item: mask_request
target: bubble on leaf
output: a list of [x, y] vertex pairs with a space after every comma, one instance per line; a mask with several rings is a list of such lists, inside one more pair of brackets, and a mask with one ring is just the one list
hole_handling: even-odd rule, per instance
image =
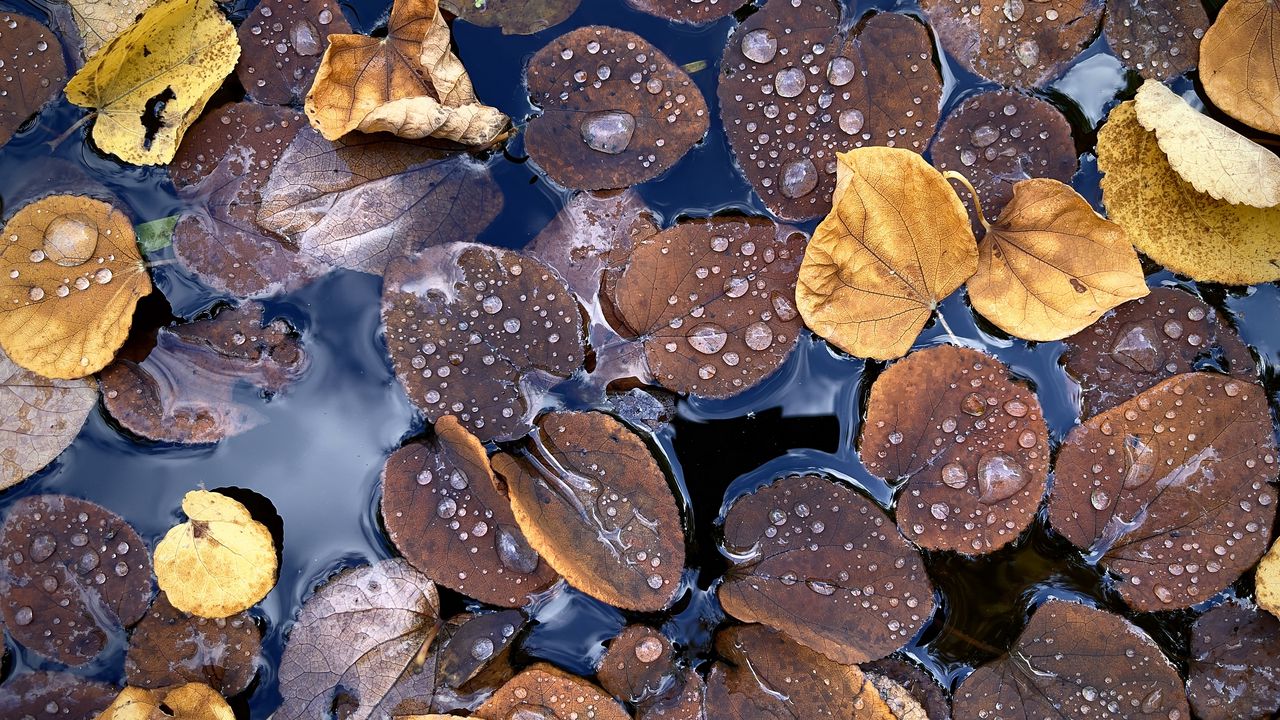
[[592, 718], [596, 720], [626, 720], [630, 717], [621, 704], [590, 682], [564, 672], [546, 663], [537, 663], [516, 675], [475, 711], [475, 716], [482, 718], [528, 718], [532, 720], [571, 720], [575, 718]]
[[1196, 716], [1205, 720], [1231, 720], [1237, 718], [1256, 718], [1273, 716], [1280, 706], [1280, 623], [1276, 618], [1245, 603], [1229, 601], [1211, 609], [1196, 620], [1191, 630], [1191, 657], [1188, 670], [1187, 693]]
[[302, 104], [310, 89], [331, 33], [345, 34], [353, 32], [339, 5], [329, 0], [265, 0], [257, 5], [239, 25], [238, 37], [242, 53], [235, 73], [248, 96], [258, 103], [285, 106]]
[[262, 638], [261, 633], [252, 616], [244, 611], [226, 618], [210, 619], [190, 615], [173, 607], [164, 593], [159, 593], [149, 610], [131, 632], [125, 664], [125, 675], [129, 685], [144, 688], [158, 688], [193, 682], [205, 683], [227, 697], [237, 695], [249, 686], [256, 674]]

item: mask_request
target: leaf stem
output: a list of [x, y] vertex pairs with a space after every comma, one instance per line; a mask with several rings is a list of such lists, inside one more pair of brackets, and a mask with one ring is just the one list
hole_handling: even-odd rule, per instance
[[984, 215], [979, 195], [973, 185], [965, 175], [953, 170], [949, 170], [942, 173], [944, 178], [957, 181], [963, 185], [968, 191], [971, 196], [978, 218], [984, 230], [989, 230], [990, 226]]
[[96, 110], [88, 113], [78, 120], [63, 133], [48, 143], [50, 149], [55, 149], [74, 133], [97, 116], [98, 112]]
[[176, 263], [176, 258], [167, 258], [158, 260], [146, 262], [144, 265], [147, 269], [151, 269], [162, 266], [170, 265]]
[[959, 340], [947, 323], [943, 314], [940, 308], [935, 307], [935, 312], [941, 326], [948, 335], [954, 344], [961, 344]]

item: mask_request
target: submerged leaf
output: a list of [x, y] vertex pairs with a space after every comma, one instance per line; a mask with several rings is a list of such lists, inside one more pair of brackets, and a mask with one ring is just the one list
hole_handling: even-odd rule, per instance
[[441, 711], [473, 709], [516, 674], [511, 665], [511, 656], [518, 634], [529, 622], [518, 609], [453, 616], [443, 625], [431, 649], [436, 665], [436, 693], [432, 702], [435, 709]]
[[0, 17], [0, 64], [7, 72], [0, 76], [0, 146], [5, 145], [20, 128], [47, 103], [57, 97], [67, 79], [67, 67], [64, 59], [62, 46], [53, 32], [36, 21], [22, 15], [5, 12]]
[[1196, 716], [1204, 720], [1228, 720], [1275, 717], [1280, 710], [1280, 621], [1247, 604], [1229, 601], [1210, 610], [1196, 620], [1191, 632], [1191, 657], [1188, 670], [1187, 692]]
[[503, 34], [528, 35], [537, 33], [559, 24], [569, 18], [577, 9], [582, 0], [486, 0], [479, 2], [472, 0], [440, 0], [441, 8], [462, 20], [481, 27], [500, 27]]
[[695, 669], [687, 668], [683, 672], [666, 692], [658, 697], [640, 704], [637, 709], [636, 720], [707, 720], [708, 716], [706, 708], [706, 687], [702, 677]]
[[190, 683], [154, 690], [132, 687], [126, 687], [96, 720], [235, 720], [235, 714], [223, 698], [214, 689], [199, 683]]
[[1250, 126], [1272, 134], [1280, 134], [1280, 32], [1276, 29], [1280, 21], [1280, 7], [1270, 0], [1227, 0], [1201, 42], [1200, 78], [1212, 103], [1234, 118]]
[[52, 380], [20, 368], [0, 351], [0, 400], [0, 490], [13, 486], [47, 465], [72, 443], [97, 402], [98, 393], [92, 379]]
[[65, 672], [37, 672], [13, 674], [0, 687], [0, 711], [5, 717], [38, 720], [92, 720], [113, 701], [117, 694], [117, 689], [109, 685]]
[[172, 244], [174, 231], [181, 217], [180, 215], [173, 215], [138, 224], [134, 228], [140, 250], [144, 255], [158, 252]]
[[597, 668], [597, 676], [601, 685], [618, 699], [626, 702], [637, 703], [655, 698], [663, 688], [673, 683], [677, 671], [672, 644], [660, 631], [644, 625], [629, 625], [615, 638], [611, 641]]
[[697, 24], [707, 23], [726, 16], [745, 4], [747, 0], [627, 0], [628, 5], [643, 12], [680, 23]]
[[578, 720], [585, 717], [594, 720], [629, 720], [629, 716], [622, 706], [598, 688], [587, 681], [559, 670], [547, 663], [537, 663], [515, 676], [474, 713], [474, 717], [484, 720], [508, 720], [530, 718], [541, 720]]
[[657, 217], [635, 190], [629, 189], [616, 193], [579, 192], [569, 199], [553, 219], [539, 233], [530, 244], [528, 252], [557, 271], [583, 303], [589, 307], [601, 295], [602, 274], [622, 269], [637, 243], [657, 233], [660, 229]]
[[85, 58], [93, 57], [99, 49], [129, 29], [140, 16], [150, 7], [155, 4], [157, 0], [67, 0], [82, 41], [82, 53]]
[[189, 615], [175, 608], [162, 591], [155, 599], [149, 611], [132, 631], [125, 663], [125, 674], [129, 685], [142, 688], [158, 688], [187, 683], [204, 683], [225, 696], [234, 696], [247, 689], [256, 674], [262, 640], [261, 633], [252, 616], [243, 612], [225, 618], [211, 619]]
[[260, 103], [275, 105], [296, 105], [303, 102], [312, 83], [331, 34], [350, 34], [352, 30], [339, 4], [330, 0], [262, 0], [244, 20], [237, 31], [242, 52], [236, 75], [249, 97]]
[[1135, 70], [1145, 78], [1163, 81], [1176, 77], [1196, 67], [1199, 60], [1201, 41], [1210, 23], [1200, 0], [1107, 0], [1104, 24], [1104, 33], [1117, 58], [1127, 67]]

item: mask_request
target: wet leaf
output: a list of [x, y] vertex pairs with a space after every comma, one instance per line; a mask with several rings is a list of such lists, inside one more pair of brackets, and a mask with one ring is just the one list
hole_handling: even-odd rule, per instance
[[591, 718], [595, 720], [628, 720], [629, 716], [622, 706], [598, 688], [585, 680], [564, 672], [546, 663], [537, 663], [513, 678], [475, 712], [474, 717], [484, 720], [505, 720], [515, 718], [537, 718], [541, 720], [575, 720], [579, 718]]
[[388, 349], [399, 378], [411, 400], [433, 422], [452, 414], [481, 440], [519, 438], [527, 432], [541, 393], [538, 387], [568, 376], [580, 367], [583, 359], [582, 322], [578, 306], [563, 281], [542, 263], [515, 252], [466, 242], [429, 248], [413, 259], [393, 262], [387, 270], [381, 305]]
[[879, 13], [863, 19], [852, 31], [841, 31], [840, 3], [830, 0], [772, 1], [745, 20], [729, 37], [721, 63], [719, 94], [722, 120], [738, 166], [771, 212], [785, 219], [808, 219], [827, 213], [838, 182], [837, 153], [864, 146], [887, 145], [923, 152], [938, 120], [942, 86], [928, 29], [916, 19], [892, 13]]
[[174, 608], [162, 591], [155, 599], [149, 611], [132, 631], [125, 663], [125, 674], [129, 685], [141, 688], [159, 688], [187, 683], [205, 683], [224, 696], [234, 696], [248, 688], [256, 673], [262, 639], [261, 632], [250, 615], [242, 612], [226, 618], [210, 619], [190, 615]]
[[0, 279], [0, 341], [12, 362], [52, 379], [82, 378], [99, 370], [110, 362], [128, 334], [136, 303], [153, 289], [138, 251], [131, 223], [121, 211], [102, 201], [70, 195], [52, 195], [22, 207], [6, 224], [2, 233], [11, 239], [0, 251], [0, 265], [7, 271]]
[[92, 379], [52, 380], [20, 368], [0, 352], [0, 423], [0, 490], [15, 485], [50, 463], [72, 443], [97, 402], [98, 393]]
[[0, 688], [0, 711], [8, 717], [36, 720], [94, 720], [113, 700], [118, 693], [115, 687], [64, 672], [32, 672], [10, 676]]
[[597, 668], [597, 677], [601, 685], [615, 697], [626, 702], [636, 703], [654, 698], [668, 685], [673, 684], [677, 670], [673, 649], [670, 641], [659, 630], [643, 625], [628, 625], [609, 645]]
[[439, 598], [434, 584], [401, 560], [384, 560], [374, 565], [348, 569], [329, 580], [305, 602], [290, 633], [278, 673], [283, 704], [274, 716], [280, 720], [307, 720], [335, 715], [353, 720], [428, 713], [435, 682], [433, 657], [426, 652], [439, 629]]
[[190, 683], [184, 685], [152, 690], [127, 686], [96, 720], [198, 720], [235, 720], [235, 714], [222, 697], [214, 689], [199, 683]]
[[552, 220], [534, 239], [527, 251], [556, 270], [585, 305], [595, 302], [601, 292], [601, 277], [604, 272], [622, 269], [637, 243], [660, 230], [658, 219], [637, 192], [629, 189], [616, 193], [579, 192], [572, 196]]
[[878, 678], [888, 679], [907, 692], [924, 711], [926, 720], [950, 720], [952, 716], [950, 703], [947, 693], [933, 676], [926, 670], [912, 661], [894, 656], [861, 665], [864, 672], [875, 683], [879, 682]]
[[1031, 388], [1014, 380], [1008, 366], [983, 353], [949, 345], [941, 345], [917, 351], [891, 366], [873, 383], [859, 442], [859, 451], [868, 471], [887, 480], [908, 479], [896, 506], [898, 527], [905, 536], [923, 547], [976, 554], [991, 552], [1014, 540], [1033, 520], [1046, 488], [1050, 446], [1040, 404]]
[[474, 709], [485, 698], [515, 674], [511, 667], [511, 652], [518, 633], [528, 624], [525, 616], [518, 610], [503, 611], [460, 615], [450, 618], [441, 629], [432, 648], [436, 664], [436, 694], [432, 706], [438, 710]]
[[348, 34], [352, 32], [339, 4], [330, 0], [262, 0], [239, 26], [238, 37], [242, 52], [236, 75], [249, 97], [260, 103], [275, 105], [297, 105], [303, 102], [312, 83], [331, 34]]
[[410, 563], [439, 584], [486, 603], [510, 607], [527, 605], [530, 595], [547, 589], [558, 577], [530, 546], [515, 521], [507, 499], [497, 489], [484, 446], [451, 415], [445, 415], [435, 423], [434, 436], [409, 443], [392, 454], [384, 467], [381, 511], [390, 539]]
[[187, 128], [198, 118], [205, 104], [235, 67], [240, 52], [233, 27], [212, 0], [160, 0], [143, 14], [139, 21], [92, 56], [67, 85], [66, 94], [71, 103], [98, 111], [92, 134], [95, 145], [129, 163], [141, 165], [167, 164], [172, 159]]
[[1063, 363], [1066, 371], [1080, 383], [1083, 418], [1087, 418], [1128, 399], [1166, 378], [1201, 368], [1205, 359], [1217, 360], [1219, 369], [1244, 380], [1257, 379], [1257, 368], [1250, 351], [1223, 317], [1214, 309], [1190, 293], [1164, 287], [1153, 289], [1148, 296], [1126, 303], [1107, 313], [1094, 325], [1067, 339]]
[[85, 58], [92, 57], [104, 46], [130, 28], [134, 23], [147, 9], [156, 4], [156, 0], [67, 0], [82, 41], [82, 53]]
[[70, 666], [83, 665], [98, 656], [121, 630], [142, 618], [151, 595], [151, 563], [145, 543], [125, 520], [95, 503], [60, 495], [39, 495], [23, 498], [12, 505], [0, 534], [0, 602], [6, 631], [16, 641], [41, 656]]
[[314, 131], [304, 127], [282, 155], [261, 195], [262, 205], [257, 218], [262, 228], [292, 240], [304, 253], [330, 265], [381, 274], [389, 262], [443, 243], [472, 240], [501, 212], [502, 194], [486, 167], [467, 155], [451, 154], [423, 144], [382, 136], [354, 135], [331, 143]]
[[157, 329], [153, 346], [143, 356], [127, 346], [123, 356], [99, 375], [106, 409], [117, 422], [136, 435], [158, 441], [195, 444], [210, 443], [248, 431], [265, 420], [259, 411], [236, 396], [236, 389], [248, 385], [272, 395], [282, 392], [306, 371], [310, 361], [300, 341], [282, 319], [263, 324], [265, 310], [259, 303], [248, 303], [238, 308], [226, 308], [209, 319]]
[[143, 254], [149, 254], [157, 252], [171, 245], [175, 228], [181, 218], [179, 214], [137, 224], [134, 229], [139, 247]]
[[1246, 604], [1227, 602], [1210, 610], [1196, 620], [1191, 633], [1191, 656], [1188, 672], [1187, 691], [1196, 716], [1204, 720], [1226, 720], [1274, 717], [1280, 710], [1280, 621]]
[[1206, 92], [1214, 105], [1232, 117], [1248, 125], [1272, 134], [1280, 134], [1280, 36], [1276, 29], [1280, 19], [1280, 8], [1268, 0], [1229, 0], [1221, 7], [1213, 24], [1205, 34], [1201, 43], [1200, 77]]
[[611, 417], [599, 412], [552, 412], [541, 417], [525, 448], [493, 456], [493, 468], [505, 485], [515, 517], [532, 547], [575, 588], [618, 608], [647, 612], [668, 608], [680, 589], [685, 557], [685, 538], [680, 512], [665, 475], [642, 438]]
[[1113, 51], [1123, 65], [1136, 71], [1146, 78], [1164, 81], [1178, 76], [1196, 67], [1199, 59], [1201, 40], [1210, 24], [1202, 4], [1195, 0], [1107, 0], [1104, 24], [1104, 33]]
[[1256, 570], [1256, 597], [1259, 607], [1280, 618], [1280, 540], [1265, 553]]
[[1117, 577], [1116, 588], [1130, 606], [1142, 612], [1186, 607], [1199, 603], [1231, 584], [1265, 553], [1275, 513], [1276, 492], [1267, 484], [1275, 477], [1275, 450], [1265, 392], [1255, 384], [1216, 374], [1192, 373], [1167, 379], [1128, 401], [1093, 417], [1070, 433], [1058, 453], [1048, 516], [1052, 527]]
[[1149, 294], [1139, 259], [1122, 228], [1098, 215], [1083, 197], [1058, 180], [1040, 178], [1018, 182], [1012, 198], [979, 242], [978, 272], [966, 282], [973, 308], [1010, 335], [1037, 341], [1060, 340], [1089, 326], [1107, 311], [1127, 301]]
[[705, 705], [706, 685], [701, 675], [695, 669], [689, 668], [684, 670], [675, 683], [667, 692], [638, 706], [637, 720], [707, 720], [708, 716]]
[[624, 392], [611, 391], [607, 393], [607, 398], [615, 414], [631, 425], [648, 429], [657, 434], [668, 426], [676, 416], [679, 398], [673, 393], [653, 388], [648, 389], [632, 388]]
[[643, 12], [680, 23], [697, 24], [707, 23], [729, 15], [744, 4], [744, 0], [627, 0], [628, 5]]
[[966, 210], [943, 176], [916, 154], [907, 150], [877, 147], [854, 150], [840, 155], [834, 208], [814, 232], [800, 270], [796, 296], [800, 312], [809, 328], [842, 350], [863, 358], [888, 359], [904, 356], [940, 301], [976, 272], [978, 253]]
[[586, 26], [561, 36], [534, 54], [525, 71], [531, 101], [542, 113], [527, 122], [525, 140], [526, 152], [551, 180], [565, 187], [590, 190], [624, 188], [656, 177], [674, 165], [707, 132], [709, 121], [705, 99], [691, 79], [662, 52], [634, 33], [603, 26]]
[[5, 12], [0, 18], [0, 61], [8, 64], [6, 73], [0, 77], [0, 146], [5, 145], [19, 129], [47, 103], [58, 95], [67, 79], [67, 69], [61, 44], [53, 32], [36, 21], [21, 15]]
[[357, 130], [364, 133], [389, 132], [404, 138], [435, 138], [476, 146], [491, 145], [509, 125], [509, 118], [495, 108], [479, 103], [463, 64], [450, 49], [451, 34], [439, 10], [437, 0], [399, 0], [393, 4], [385, 39], [355, 34], [332, 34], [306, 99], [305, 110], [314, 128], [331, 141]]
[[197, 490], [188, 492], [183, 498], [182, 509], [188, 520], [171, 528], [155, 548], [154, 559], [158, 584], [175, 608], [204, 618], [228, 618], [251, 607], [267, 595], [276, 582], [277, 558], [270, 530], [254, 519], [242, 504], [220, 493]]
[[911, 694], [907, 689], [890, 678], [872, 673], [864, 673], [865, 677], [879, 695], [889, 711], [889, 717], [893, 720], [930, 720], [923, 706]]
[[528, 35], [548, 29], [568, 19], [577, 9], [582, 0], [488, 0], [478, 3], [473, 0], [440, 0], [440, 7], [460, 19], [477, 26], [501, 28], [503, 34]]
[[1009, 655], [982, 666], [962, 682], [955, 694], [955, 718], [983, 717], [1010, 720], [1036, 720], [1047, 717], [1110, 717], [1115, 716], [1141, 720], [1174, 720], [1190, 718], [1186, 697], [1176, 670], [1155, 643], [1141, 630], [1120, 616], [1071, 602], [1052, 599], [1037, 608]]
[[1197, 190], [1174, 170], [1158, 144], [1156, 134], [1146, 130], [1137, 119], [1133, 100], [1114, 107], [1097, 136], [1098, 168], [1105, 174], [1100, 183], [1109, 218], [1124, 228], [1137, 249], [1173, 271], [1200, 280], [1233, 284], [1252, 284], [1280, 279], [1280, 207], [1262, 209], [1215, 200]]
[[733, 563], [717, 593], [727, 613], [745, 622], [762, 622], [839, 663], [850, 664], [881, 658], [906, 644], [931, 616], [934, 607], [933, 590], [918, 553], [909, 546], [882, 510], [847, 486], [813, 475], [782, 478], [733, 503], [724, 520], [724, 548]]

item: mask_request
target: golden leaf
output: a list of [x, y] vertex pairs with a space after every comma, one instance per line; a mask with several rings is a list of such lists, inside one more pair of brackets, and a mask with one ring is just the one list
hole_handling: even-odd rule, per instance
[[385, 131], [407, 138], [435, 137], [470, 145], [484, 145], [494, 141], [510, 122], [505, 114], [477, 101], [469, 78], [460, 60], [450, 50], [450, 33], [435, 0], [398, 0], [393, 7], [385, 39], [353, 34], [332, 34], [304, 108], [313, 126], [328, 140], [335, 140], [355, 130], [368, 133]]
[[153, 690], [136, 687], [125, 687], [111, 704], [95, 720], [235, 720], [235, 715], [228, 704], [215, 690], [201, 683], [191, 683]]
[[132, 164], [165, 164], [172, 160], [184, 132], [197, 119], [208, 100], [236, 66], [240, 50], [234, 28], [211, 0], [163, 0], [146, 11], [139, 21], [96, 53], [66, 86], [67, 99], [79, 106], [98, 109], [92, 137], [99, 147]]
[[1217, 107], [1243, 123], [1272, 134], [1280, 134], [1280, 7], [1272, 0], [1228, 0], [1201, 41], [1200, 76], [1209, 97]]
[[191, 614], [211, 618], [226, 617], [251, 607], [264, 597], [274, 587], [277, 561], [273, 539], [266, 527], [254, 520], [246, 508], [234, 499], [218, 493], [198, 490], [185, 494], [182, 505], [188, 521], [171, 528], [155, 549], [154, 564], [158, 583], [174, 607]]
[[1277, 540], [1261, 559], [1256, 569], [1256, 599], [1259, 606], [1273, 615], [1280, 617], [1280, 540]]
[[137, 248], [134, 231], [126, 215], [104, 202], [78, 196], [54, 195], [22, 207], [7, 223], [2, 234], [11, 241], [0, 246], [0, 334], [0, 344], [14, 363], [48, 378], [69, 379], [88, 376], [109, 364], [127, 336], [138, 299], [151, 292], [151, 284]]
[[1098, 216], [1081, 196], [1061, 181], [1041, 178], [1021, 181], [1014, 186], [1013, 197], [979, 243], [978, 271], [966, 283], [973, 308], [1006, 332], [1028, 340], [1047, 341], [1062, 339], [1088, 326], [1109, 309], [1149, 293], [1139, 260], [1122, 227]]
[[1232, 284], [1252, 284], [1280, 279], [1280, 207], [1261, 209], [1217, 200], [1199, 192], [1171, 167], [1155, 136], [1138, 122], [1133, 100], [1114, 107], [1098, 135], [1097, 148], [1103, 198], [1110, 219], [1123, 227], [1136, 248], [1172, 271], [1200, 280]]
[[939, 302], [958, 287], [977, 270], [977, 248], [965, 207], [942, 175], [912, 151], [884, 147], [870, 147], [839, 154], [834, 207], [818, 227], [806, 250], [797, 285], [797, 305], [807, 325], [816, 333], [852, 355], [890, 360], [906, 353]]
[[68, 0], [68, 4], [82, 40], [82, 55], [86, 58], [92, 57], [103, 46], [128, 29], [143, 12], [153, 4], [156, 0]]

